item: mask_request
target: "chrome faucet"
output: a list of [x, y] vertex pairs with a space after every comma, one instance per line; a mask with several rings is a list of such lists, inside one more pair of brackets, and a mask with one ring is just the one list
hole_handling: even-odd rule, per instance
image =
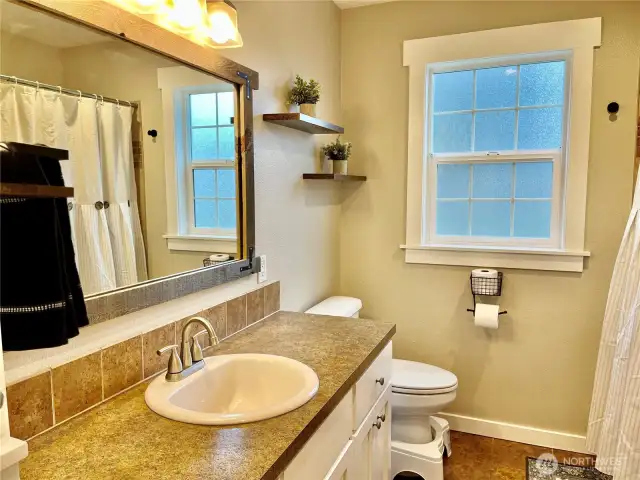
[[[171, 350], [167, 372], [165, 376], [166, 380], [170, 382], [177, 382], [189, 376], [204, 367], [204, 361], [202, 349], [198, 341], [197, 337], [204, 333], [208, 333], [212, 346], [219, 343], [218, 337], [209, 321], [201, 317], [192, 317], [187, 321], [182, 330], [181, 337], [180, 353], [178, 357], [178, 345], [170, 345], [162, 348], [157, 351], [157, 355], [162, 355], [165, 351]], [[206, 329], [193, 335], [189, 338], [187, 332], [189, 326], [193, 323], [200, 323]]]

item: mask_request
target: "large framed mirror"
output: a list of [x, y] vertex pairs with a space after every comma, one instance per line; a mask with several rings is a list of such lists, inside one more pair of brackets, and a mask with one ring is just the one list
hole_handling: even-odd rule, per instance
[[[73, 187], [73, 197], [66, 198], [76, 265], [91, 324], [92, 319], [104, 320], [254, 273], [260, 267], [255, 255], [252, 122], [252, 91], [258, 87], [257, 73], [220, 55], [216, 50], [195, 43], [107, 1], [4, 0], [2, 7], [2, 49], [0, 60], [1, 143], [39, 145], [68, 151], [68, 159], [60, 162], [65, 186]], [[127, 311], [100, 311], [116, 295], [120, 305], [122, 296], [133, 290], [140, 302], [127, 302]], [[7, 263], [3, 267], [3, 281], [11, 276]], [[181, 282], [179, 287], [164, 288], [171, 282]], [[3, 290], [3, 305], [11, 292]], [[2, 331], [5, 349], [10, 342]]]

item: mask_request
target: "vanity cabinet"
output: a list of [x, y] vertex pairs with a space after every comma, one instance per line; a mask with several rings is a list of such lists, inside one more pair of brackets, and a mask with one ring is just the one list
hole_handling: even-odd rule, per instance
[[390, 385], [392, 345], [391, 341], [382, 351], [347, 394], [286, 468], [278, 480], [390, 480], [391, 430], [391, 394]]

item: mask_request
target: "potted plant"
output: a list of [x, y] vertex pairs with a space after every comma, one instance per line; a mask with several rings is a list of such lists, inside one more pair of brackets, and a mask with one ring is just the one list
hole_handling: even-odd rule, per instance
[[339, 135], [335, 142], [327, 144], [322, 147], [322, 151], [327, 158], [333, 162], [333, 173], [347, 175], [347, 162], [351, 154], [351, 150], [352, 144], [349, 142], [344, 143], [340, 142], [340, 137]]
[[306, 81], [299, 75], [296, 75], [293, 88], [289, 92], [287, 100], [287, 105], [296, 104], [300, 106], [300, 112], [307, 115], [316, 117], [316, 105], [320, 97], [320, 86], [318, 82], [313, 79]]

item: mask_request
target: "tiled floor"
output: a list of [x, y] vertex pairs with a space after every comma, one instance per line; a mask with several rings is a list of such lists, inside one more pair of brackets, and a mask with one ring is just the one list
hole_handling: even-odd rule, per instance
[[[451, 435], [453, 455], [444, 459], [444, 480], [526, 480], [526, 457], [537, 457], [545, 452], [552, 453], [556, 456], [559, 462], [570, 463], [574, 465], [592, 466], [594, 462], [594, 457], [586, 455], [551, 449], [452, 431]], [[402, 477], [395, 477], [398, 480]]]

